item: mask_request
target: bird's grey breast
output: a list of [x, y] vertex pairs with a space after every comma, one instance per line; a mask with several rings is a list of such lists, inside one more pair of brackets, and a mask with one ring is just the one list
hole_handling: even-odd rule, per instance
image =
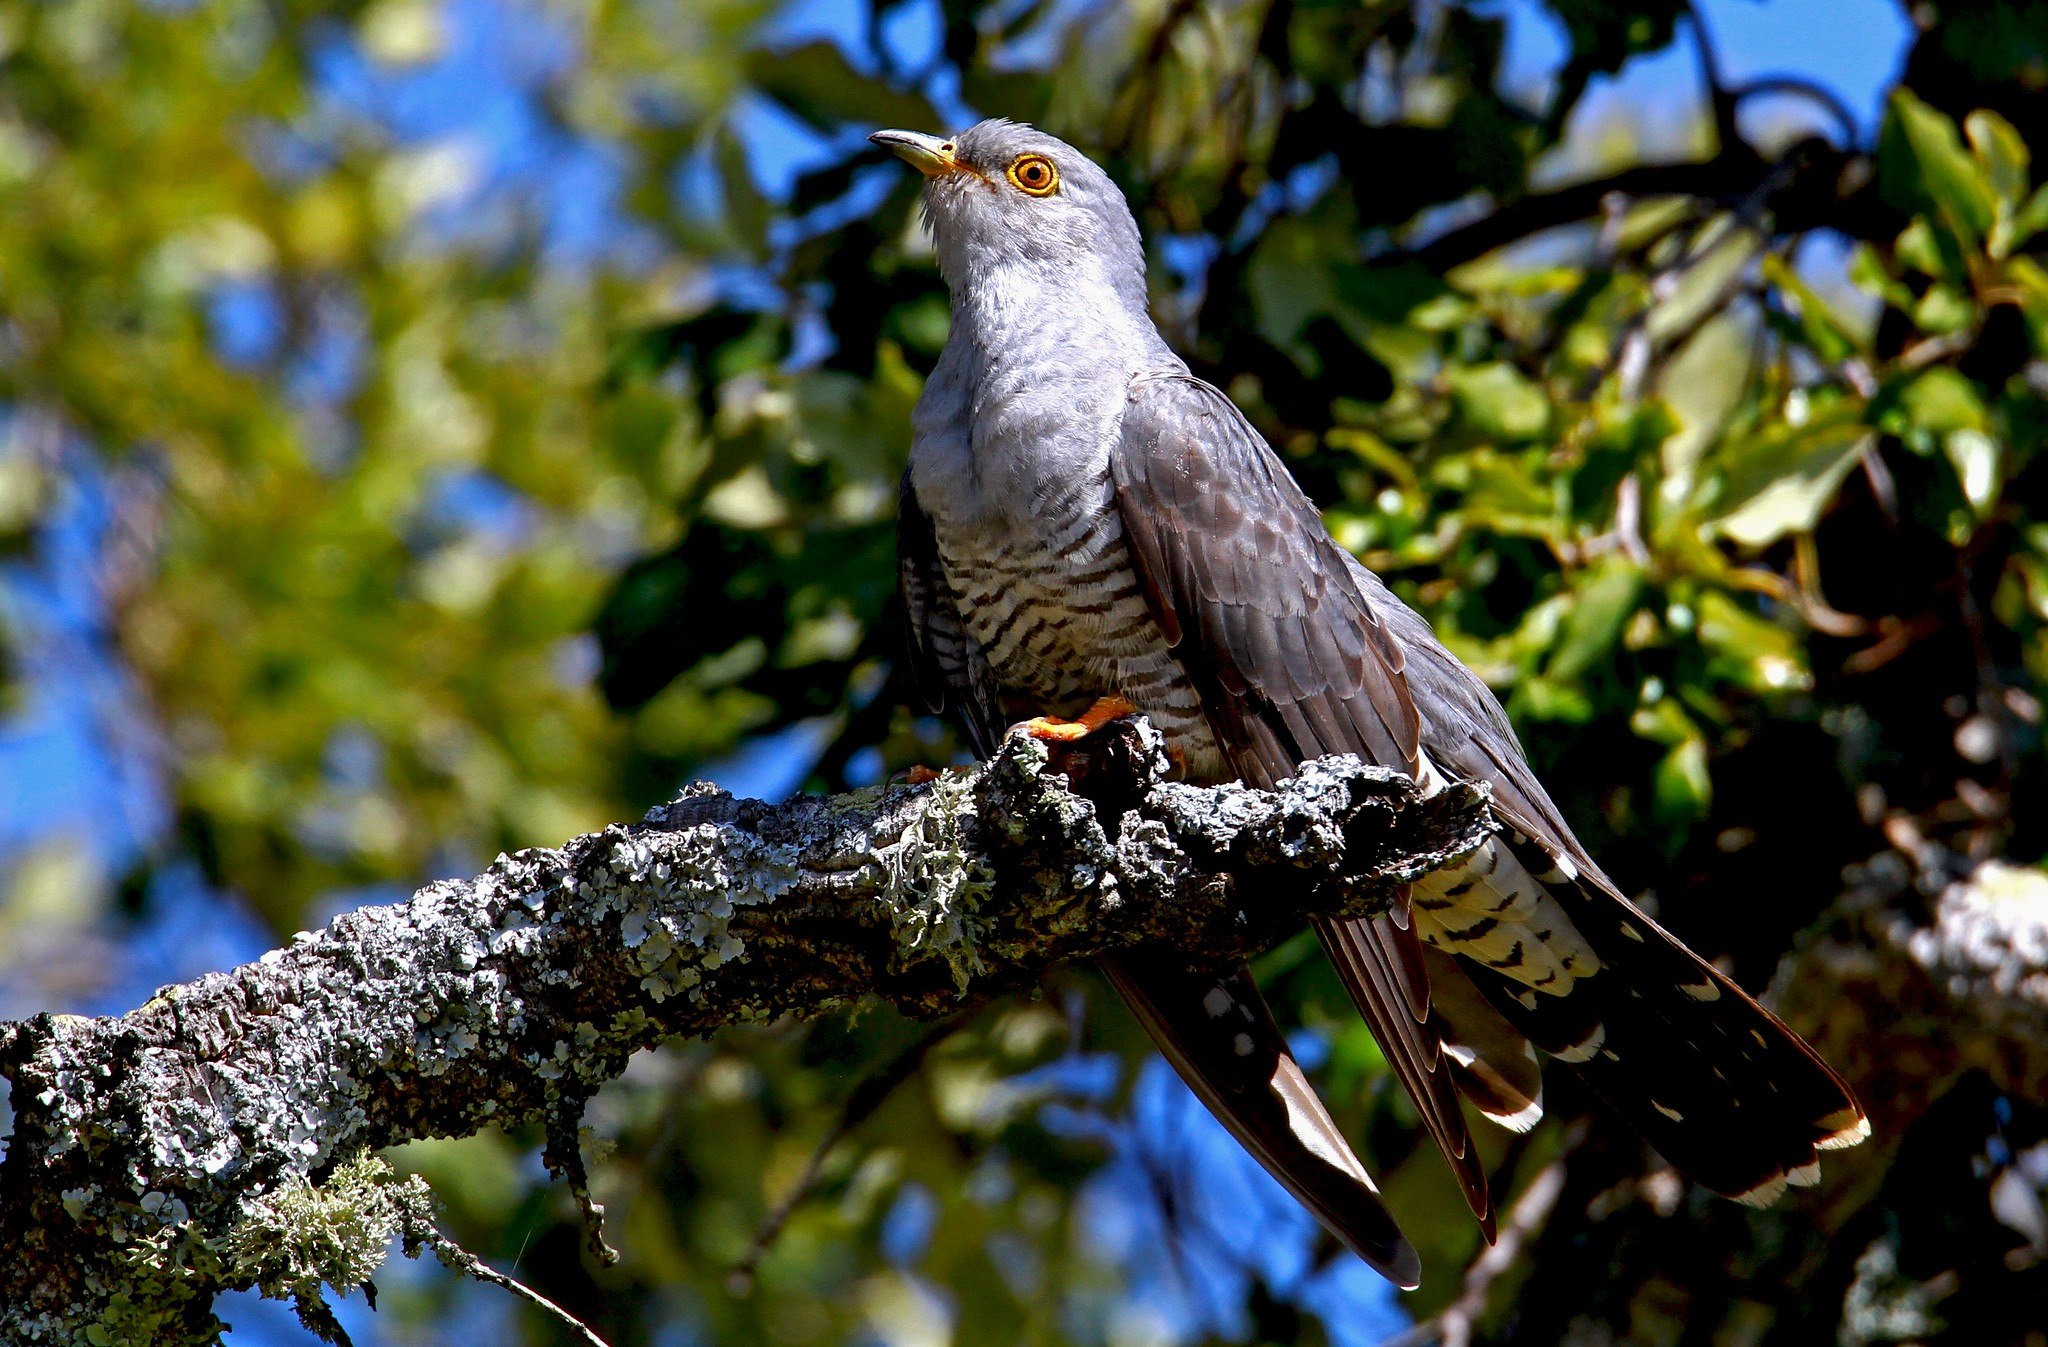
[[980, 646], [1009, 708], [1016, 715], [1076, 713], [1097, 696], [1119, 694], [1151, 715], [1196, 771], [1221, 764], [1200, 700], [1151, 613], [1125, 537], [1109, 466], [1129, 379], [1055, 369], [1037, 383], [1010, 383], [999, 370], [975, 369], [970, 361], [942, 358], [915, 413], [911, 484], [932, 524], [942, 562], [966, 631]]

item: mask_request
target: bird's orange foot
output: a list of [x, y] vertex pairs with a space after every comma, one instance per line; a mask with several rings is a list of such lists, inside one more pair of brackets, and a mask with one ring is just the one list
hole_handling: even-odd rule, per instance
[[905, 774], [905, 783], [913, 786], [927, 784], [940, 778], [943, 774], [938, 770], [922, 764], [918, 764], [910, 767]]
[[1049, 742], [1072, 742], [1086, 737], [1114, 721], [1136, 713], [1137, 707], [1117, 695], [1100, 698], [1076, 719], [1069, 721], [1043, 717], [1036, 717], [1013, 726], [1009, 732]]

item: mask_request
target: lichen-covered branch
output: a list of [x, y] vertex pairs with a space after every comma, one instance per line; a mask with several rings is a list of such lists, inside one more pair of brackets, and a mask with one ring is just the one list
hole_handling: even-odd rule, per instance
[[1133, 721], [1050, 765], [1042, 745], [1015, 741], [989, 766], [927, 783], [766, 805], [697, 786], [642, 821], [501, 859], [479, 877], [432, 883], [403, 905], [360, 909], [250, 965], [164, 990], [135, 1012], [111, 1019], [47, 1016], [0, 1026], [0, 1073], [10, 1082], [14, 1129], [0, 1171], [0, 1342], [211, 1342], [217, 1291], [253, 1287], [295, 1300], [309, 1328], [338, 1334], [320, 1288], [360, 1285], [396, 1234], [412, 1246], [434, 1245], [427, 1195], [369, 1154], [392, 1143], [546, 1120], [556, 1171], [580, 1178], [573, 1137], [580, 1106], [640, 1048], [728, 1024], [814, 1014], [871, 995], [927, 1017], [1034, 982], [1055, 965], [1152, 940], [1229, 959], [1269, 945], [1314, 914], [1380, 911], [1396, 885], [1477, 844], [1485, 829], [1482, 792], [1461, 785], [1424, 800], [1407, 778], [1340, 758], [1310, 765], [1278, 792], [1174, 785], [1151, 727]]
[[[1934, 864], [1917, 870], [1903, 854], [1888, 853], [1860, 870], [1859, 883], [1838, 901], [1831, 920], [1813, 941], [1788, 960], [1777, 982], [1778, 1002], [1795, 1014], [1809, 1009], [1814, 1043], [1855, 1082], [1881, 1136], [1899, 1137], [1962, 1073], [1980, 1072], [2014, 1099], [2048, 1107], [2048, 880], [2039, 869], [1992, 860], [1944, 883]], [[1940, 889], [1924, 916], [1912, 910], [1925, 905], [1917, 880]]]

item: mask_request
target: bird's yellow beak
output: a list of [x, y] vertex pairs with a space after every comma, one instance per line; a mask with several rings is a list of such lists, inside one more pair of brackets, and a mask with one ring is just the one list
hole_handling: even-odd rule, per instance
[[963, 166], [956, 160], [953, 141], [904, 130], [882, 130], [869, 135], [868, 141], [886, 147], [927, 177], [938, 177], [960, 171]]

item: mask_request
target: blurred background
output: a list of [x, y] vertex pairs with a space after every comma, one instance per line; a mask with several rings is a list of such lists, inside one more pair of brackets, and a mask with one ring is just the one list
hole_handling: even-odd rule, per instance
[[[1948, 904], [2048, 905], [2040, 684], [2048, 665], [2048, 202], [2027, 150], [2048, 148], [2048, 5], [2039, 0], [1141, 0], [0, 0], [0, 1015], [128, 1010], [162, 984], [240, 962], [343, 910], [640, 812], [698, 776], [762, 797], [860, 784], [961, 752], [950, 730], [909, 708], [893, 658], [893, 507], [912, 405], [948, 326], [910, 175], [863, 142], [878, 125], [944, 131], [992, 114], [1038, 122], [1107, 164], [1147, 229], [1156, 311], [1175, 344], [1279, 446], [1331, 524], [1498, 689], [1572, 822], [1621, 883], [1815, 1038], [1865, 1093], [1879, 1135], [1782, 1208], [1756, 1213], [1689, 1191], [1558, 1072], [1535, 1135], [1489, 1134], [1510, 1237], [1492, 1261], [1371, 1041], [1309, 943], [1276, 949], [1258, 970], [1425, 1258], [1424, 1288], [1400, 1297], [1333, 1245], [1208, 1121], [1089, 971], [936, 1029], [875, 1009], [647, 1053], [592, 1108], [593, 1179], [625, 1261], [598, 1269], [528, 1133], [413, 1144], [393, 1158], [430, 1179], [459, 1240], [629, 1344], [1261, 1343], [2048, 1344], [2048, 1090], [2021, 1027], [1915, 968], [1912, 943]], [[364, 1344], [567, 1341], [504, 1293], [397, 1258], [341, 1318]], [[285, 1307], [242, 1295], [221, 1305], [236, 1344], [309, 1342]]]

